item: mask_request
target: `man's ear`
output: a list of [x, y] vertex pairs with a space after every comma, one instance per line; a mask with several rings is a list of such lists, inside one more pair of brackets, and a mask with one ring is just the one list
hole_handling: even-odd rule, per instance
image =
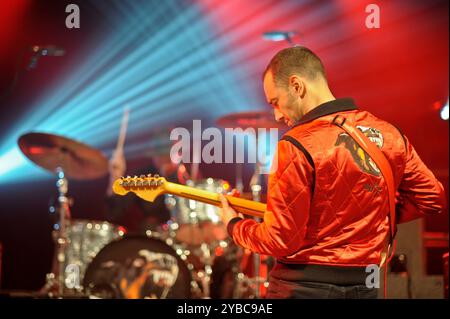
[[294, 95], [299, 96], [303, 98], [306, 92], [305, 84], [303, 80], [298, 76], [296, 75], [292, 75], [289, 79], [289, 86], [290, 86], [292, 90]]

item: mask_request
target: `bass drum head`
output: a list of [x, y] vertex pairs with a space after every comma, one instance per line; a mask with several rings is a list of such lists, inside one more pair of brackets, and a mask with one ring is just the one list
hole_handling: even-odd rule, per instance
[[139, 236], [133, 236], [112, 242], [104, 247], [93, 260], [86, 271], [83, 283], [87, 294], [93, 298], [120, 298], [131, 299], [142, 298], [163, 299], [167, 298], [176, 299], [186, 299], [191, 297], [191, 276], [189, 270], [183, 260], [179, 257], [174, 249], [161, 240]]

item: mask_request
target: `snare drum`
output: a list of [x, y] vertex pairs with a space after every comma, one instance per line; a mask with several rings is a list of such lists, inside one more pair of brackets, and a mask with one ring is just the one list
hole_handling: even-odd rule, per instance
[[[213, 205], [207, 204], [193, 200], [182, 198], [177, 198], [176, 203], [172, 211], [172, 219], [175, 223], [172, 224], [176, 232], [176, 239], [181, 242], [196, 246], [205, 243], [209, 244], [216, 241], [224, 240], [227, 236], [226, 226], [221, 222], [219, 212], [220, 208]], [[229, 189], [229, 184], [222, 180], [218, 180], [211, 178], [196, 182], [188, 181], [187, 185], [200, 189], [216, 193], [224, 193]]]

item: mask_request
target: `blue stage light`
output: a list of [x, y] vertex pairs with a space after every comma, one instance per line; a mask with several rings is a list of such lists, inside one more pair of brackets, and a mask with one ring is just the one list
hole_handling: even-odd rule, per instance
[[[30, 131], [39, 131], [66, 136], [101, 149], [110, 155], [119, 131], [121, 115], [125, 106], [130, 108], [130, 117], [125, 151], [138, 155], [151, 141], [150, 130], [190, 119], [202, 119], [211, 121], [224, 114], [265, 107], [258, 75], [251, 71], [256, 64], [261, 64], [260, 55], [264, 44], [258, 44], [259, 39], [234, 45], [266, 22], [260, 19], [248, 20], [238, 17], [220, 30], [214, 24], [221, 13], [232, 10], [233, 2], [223, 2], [210, 12], [206, 12], [199, 3], [188, 1], [129, 1], [92, 2], [94, 6], [107, 18], [112, 28], [111, 32], [92, 46], [92, 50], [86, 53], [87, 58], [55, 88], [38, 101], [2, 143], [0, 149], [0, 182], [7, 181], [6, 174], [11, 173], [41, 176], [29, 161], [23, 159], [10, 161], [20, 155], [16, 143], [18, 136]], [[296, 4], [292, 2], [285, 6], [274, 7], [271, 14], [272, 19], [283, 16]], [[133, 139], [144, 134], [149, 133], [149, 142], [138, 142]], [[271, 1], [262, 1], [256, 6], [259, 10], [270, 5]], [[245, 28], [239, 26], [245, 23]]]

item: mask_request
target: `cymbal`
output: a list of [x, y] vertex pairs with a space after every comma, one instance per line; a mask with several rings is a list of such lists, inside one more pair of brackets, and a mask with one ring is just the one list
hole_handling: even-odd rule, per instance
[[218, 126], [226, 128], [240, 128], [244, 129], [249, 128], [277, 128], [279, 129], [286, 128], [284, 124], [276, 122], [272, 113], [263, 111], [253, 111], [247, 112], [233, 113], [222, 117], [217, 120], [216, 123]]
[[102, 152], [82, 143], [61, 136], [44, 133], [28, 133], [21, 136], [18, 141], [18, 145], [25, 156], [37, 165], [53, 173], [57, 173], [58, 166], [62, 169], [67, 177], [79, 180], [84, 180], [93, 179], [104, 176], [108, 173], [108, 161]]

